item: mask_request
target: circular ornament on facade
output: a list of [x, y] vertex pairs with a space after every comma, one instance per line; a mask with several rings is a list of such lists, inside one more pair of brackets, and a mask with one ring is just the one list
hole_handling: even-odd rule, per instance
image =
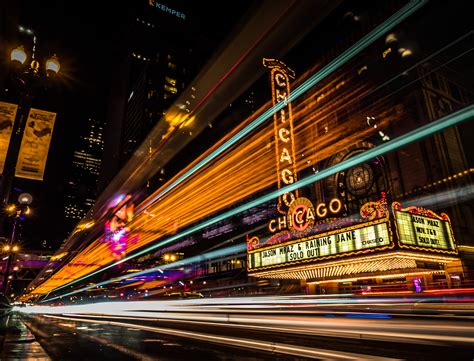
[[310, 227], [314, 224], [315, 216], [314, 206], [310, 200], [304, 197], [300, 197], [295, 200], [291, 205], [288, 211], [287, 218], [289, 222], [290, 228], [298, 232], [304, 231]]
[[345, 182], [347, 190], [354, 196], [363, 196], [367, 194], [370, 190], [373, 184], [374, 175], [371, 166], [367, 164], [362, 164], [352, 168], [347, 171], [345, 178]]

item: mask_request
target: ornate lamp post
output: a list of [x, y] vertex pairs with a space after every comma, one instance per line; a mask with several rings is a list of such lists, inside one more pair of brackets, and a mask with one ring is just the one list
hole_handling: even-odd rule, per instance
[[[6, 208], [9, 203], [10, 192], [15, 173], [15, 168], [21, 145], [23, 134], [25, 128], [29, 110], [33, 99], [40, 89], [44, 87], [46, 79], [56, 75], [60, 70], [60, 64], [58, 58], [54, 55], [46, 60], [43, 67], [41, 67], [39, 61], [34, 58], [34, 53], [28, 65], [28, 55], [22, 45], [13, 49], [10, 53], [10, 60], [15, 69], [15, 77], [20, 88], [20, 96], [17, 113], [12, 126], [12, 132], [5, 159], [4, 167], [1, 179], [0, 194], [0, 205]], [[5, 223], [6, 218], [0, 219], [0, 236], [6, 236], [7, 232]]]
[[2, 182], [0, 192], [0, 199], [4, 205], [8, 204], [10, 191], [12, 183], [14, 177], [15, 167], [22, 140], [22, 136], [31, 103], [39, 84], [43, 82], [45, 78], [55, 75], [60, 71], [60, 64], [58, 58], [54, 55], [46, 60], [44, 70], [40, 70], [40, 63], [33, 58], [29, 66], [25, 67], [28, 56], [23, 47], [19, 46], [11, 51], [10, 58], [13, 64], [17, 67], [21, 68], [21, 73], [17, 80], [22, 86], [21, 97], [18, 109], [13, 126], [11, 138], [7, 152], [2, 177]]

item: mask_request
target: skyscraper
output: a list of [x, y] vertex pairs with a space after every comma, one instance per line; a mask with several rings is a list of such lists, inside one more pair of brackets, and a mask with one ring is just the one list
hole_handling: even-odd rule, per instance
[[103, 124], [93, 117], [87, 119], [87, 125], [84, 129], [79, 139], [78, 145], [73, 153], [73, 160], [71, 168], [70, 176], [65, 187], [65, 204], [64, 215], [70, 226], [72, 226], [85, 216], [88, 210], [94, 205], [97, 195], [97, 184], [101, 163], [101, 159], [104, 145], [103, 138]]
[[[182, 3], [171, 6], [161, 2], [151, 0], [137, 2], [122, 15], [120, 50], [114, 60], [113, 76], [109, 101], [105, 139], [104, 160], [98, 189], [104, 189], [117, 172], [126, 162], [160, 119], [205, 63], [213, 51], [243, 12], [248, 9], [249, 2], [244, 2], [234, 5], [233, 13], [226, 18], [216, 18], [200, 4]], [[224, 5], [213, 4], [214, 11], [224, 11]], [[222, 22], [221, 30], [217, 33], [215, 24]], [[189, 111], [186, 104], [182, 104], [183, 110]]]
[[101, 183], [106, 184], [129, 158], [189, 81], [189, 76], [192, 72], [190, 68], [196, 63], [193, 52], [193, 37], [189, 35], [193, 20], [184, 9], [174, 9], [164, 5], [151, 1], [137, 3], [133, 10], [124, 15], [123, 39], [124, 43], [116, 65], [116, 76], [112, 85], [109, 105], [107, 138], [104, 159], [104, 179]]

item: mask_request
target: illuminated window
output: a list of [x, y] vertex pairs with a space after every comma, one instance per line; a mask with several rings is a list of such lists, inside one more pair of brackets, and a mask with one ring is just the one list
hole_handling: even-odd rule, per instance
[[165, 84], [164, 87], [165, 90], [171, 93], [176, 94], [177, 92], [177, 88], [169, 85], [167, 84]]
[[166, 76], [165, 78], [167, 82], [173, 86], [176, 86], [176, 79], [172, 79], [172, 78]]

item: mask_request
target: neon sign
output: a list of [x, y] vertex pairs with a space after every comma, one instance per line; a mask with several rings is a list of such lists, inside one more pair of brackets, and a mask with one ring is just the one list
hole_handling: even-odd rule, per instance
[[[284, 185], [292, 184], [297, 181], [294, 137], [292, 108], [291, 103], [287, 101], [290, 94], [290, 76], [294, 79], [294, 71], [289, 68], [282, 62], [278, 60], [263, 58], [263, 66], [271, 69], [271, 82], [273, 107], [284, 101], [285, 106], [277, 112], [274, 113], [274, 125], [275, 143], [276, 159], [277, 178], [278, 180], [277, 185], [279, 189]], [[298, 191], [293, 192], [287, 192], [279, 197], [278, 210], [283, 214], [287, 213], [288, 209], [298, 196]]]
[[321, 259], [339, 257], [365, 253], [369, 250], [377, 250], [389, 248], [393, 246], [391, 240], [389, 223], [384, 219], [366, 223], [339, 230], [325, 233], [297, 240], [293, 242], [261, 248], [255, 251], [249, 251], [248, 256], [248, 266], [249, 270], [264, 268], [278, 267], [304, 261], [313, 261]]
[[301, 196], [295, 200], [290, 206], [286, 215], [270, 220], [268, 228], [271, 233], [288, 229], [298, 232], [302, 232], [311, 228], [317, 219], [322, 219], [330, 215], [337, 215], [342, 209], [342, 203], [338, 198], [334, 198], [327, 202], [321, 202], [314, 206], [310, 200]]
[[414, 249], [448, 253], [457, 253], [454, 237], [449, 218], [446, 213], [437, 214], [430, 210], [419, 207], [412, 206], [407, 208], [402, 208], [400, 203], [394, 202], [392, 205], [399, 241], [400, 248], [409, 248]]

